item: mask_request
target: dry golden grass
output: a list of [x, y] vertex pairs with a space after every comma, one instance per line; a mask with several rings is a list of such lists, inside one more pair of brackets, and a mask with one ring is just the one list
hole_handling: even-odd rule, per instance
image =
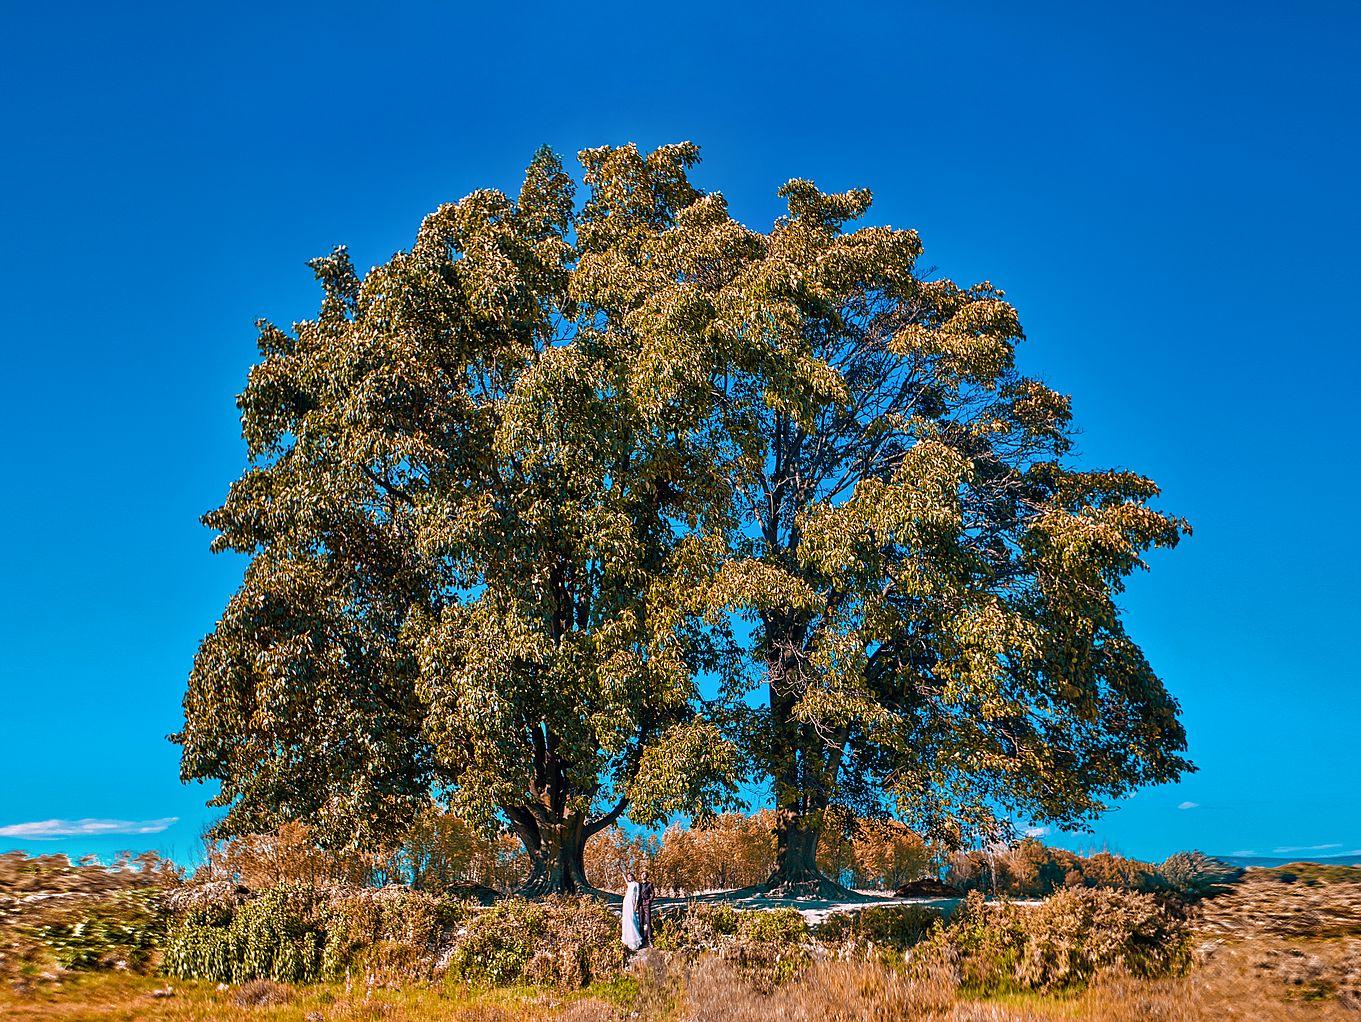
[[[455, 986], [413, 986], [397, 990], [329, 985], [294, 987], [257, 983], [222, 989], [209, 982], [185, 982], [110, 973], [70, 974], [58, 984], [36, 984], [25, 990], [0, 987], [0, 1022], [387, 1022], [515, 1022], [620, 1022], [628, 1017], [689, 1022], [1063, 1022], [1356, 1022], [1359, 1014], [1334, 996], [1321, 997], [1307, 985], [1297, 984], [1262, 963], [1285, 961], [1293, 950], [1320, 957], [1347, 955], [1346, 942], [1264, 939], [1204, 944], [1196, 967], [1185, 977], [1166, 980], [1105, 979], [1070, 995], [1017, 995], [987, 1000], [964, 997], [944, 978], [913, 982], [897, 971], [873, 965], [829, 962], [815, 965], [794, 981], [764, 992], [725, 963], [708, 959], [685, 971], [656, 957], [651, 964], [635, 963], [627, 983], [575, 997], [528, 989], [478, 990]], [[159, 998], [153, 992], [173, 987], [173, 995]]]
[[1183, 978], [1164, 980], [1106, 979], [1072, 995], [1016, 995], [982, 1001], [960, 996], [950, 985], [938, 982], [910, 983], [896, 972], [872, 967], [828, 964], [809, 971], [803, 978], [763, 996], [731, 974], [712, 969], [698, 971], [686, 986], [679, 1018], [691, 1022], [891, 1022], [897, 1020], [940, 1022], [1192, 1022], [1355, 1022], [1359, 1015], [1335, 999], [1305, 999], [1300, 992], [1255, 968], [1257, 956], [1253, 951], [1222, 952]]
[[[523, 1019], [533, 1022], [612, 1022], [622, 1016], [619, 1009], [600, 998], [557, 994], [538, 990], [471, 990], [455, 986], [413, 986], [397, 990], [330, 984], [294, 987], [255, 983], [220, 989], [212, 982], [170, 980], [115, 973], [68, 974], [60, 983], [35, 984], [26, 988], [0, 987], [0, 1019], [4, 1022], [236, 1022], [440, 1022], [506, 1022]], [[169, 989], [170, 996], [156, 996]]]
[[1290, 883], [1266, 873], [1249, 876], [1229, 892], [1204, 903], [1195, 922], [1198, 935], [1193, 968], [1183, 977], [1149, 980], [1106, 976], [1075, 992], [979, 998], [960, 991], [946, 972], [914, 980], [899, 970], [864, 962], [820, 961], [783, 984], [758, 983], [727, 961], [654, 953], [650, 961], [636, 960], [625, 978], [575, 994], [525, 988], [494, 990], [435, 984], [392, 988], [339, 985], [289, 986], [262, 981], [222, 988], [212, 982], [167, 980], [121, 972], [66, 972], [55, 982], [29, 979], [0, 986], [0, 1022], [201, 1022], [433, 1022], [438, 1019], [459, 1022], [620, 1022], [627, 1018], [675, 1022], [1064, 1022], [1357, 1022], [1361, 1019], [1361, 885], [1346, 878]]
[[1276, 936], [1293, 937], [1335, 937], [1361, 934], [1361, 868], [1349, 875], [1287, 882], [1279, 871], [1254, 870], [1224, 893], [1203, 903], [1199, 925], [1205, 932], [1234, 937]]

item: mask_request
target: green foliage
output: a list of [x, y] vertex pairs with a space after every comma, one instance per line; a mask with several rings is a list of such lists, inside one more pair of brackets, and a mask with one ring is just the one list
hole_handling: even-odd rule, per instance
[[700, 903], [663, 916], [657, 927], [656, 946], [661, 950], [696, 957], [709, 954], [732, 964], [762, 984], [780, 983], [792, 977], [813, 961], [816, 946], [811, 931], [800, 913], [791, 907], [742, 912], [727, 905], [712, 905]]
[[1184, 920], [1161, 906], [1153, 896], [1111, 889], [1070, 888], [1059, 892], [1038, 906], [986, 903], [980, 893], [972, 892], [945, 927], [938, 929], [913, 952], [910, 962], [914, 968], [925, 972], [943, 966], [951, 970], [957, 982], [972, 991], [993, 994], [1016, 990], [1050, 990], [1083, 984], [1103, 970], [1144, 978], [1181, 974], [1190, 963], [1190, 932]]
[[32, 928], [33, 937], [50, 951], [58, 964], [67, 969], [106, 968], [119, 963], [128, 968], [143, 972], [154, 960], [154, 955], [166, 933], [166, 918], [161, 906], [159, 892], [144, 889], [120, 891], [98, 900], [75, 903], [61, 919], [42, 922]]
[[582, 887], [581, 848], [601, 808], [639, 798], [647, 815], [703, 811], [730, 801], [735, 757], [715, 731], [696, 724], [699, 673], [727, 673], [724, 624], [705, 620], [691, 593], [712, 574], [728, 514], [728, 464], [740, 453], [715, 425], [713, 376], [750, 352], [718, 329], [719, 311], [708, 298], [740, 267], [734, 260], [757, 240], [727, 217], [721, 198], [703, 196], [687, 179], [698, 150], [685, 143], [642, 154], [632, 146], [583, 152], [588, 201], [576, 212], [573, 185], [554, 153], [536, 153], [517, 198], [481, 189], [426, 216], [410, 249], [359, 277], [343, 248], [311, 264], [324, 290], [319, 315], [287, 332], [262, 322], [257, 363], [239, 400], [250, 465], [206, 522], [219, 533], [213, 546], [251, 555], [243, 584], [198, 652], [185, 701], [182, 774], [221, 782], [224, 834], [264, 830], [306, 814], [325, 843], [379, 845], [409, 827], [436, 785], [470, 819], [506, 818], [535, 860], [528, 884], [539, 891]]
[[150, 853], [135, 858], [125, 853], [109, 866], [90, 859], [75, 864], [63, 856], [27, 856], [19, 852], [0, 854], [0, 976], [47, 971], [55, 966], [69, 969], [120, 968], [143, 972], [154, 968], [167, 925], [167, 897], [181, 878], [173, 864]]
[[[1079, 826], [1136, 785], [1172, 780], [1189, 767], [1177, 705], [1125, 628], [1117, 598], [1150, 551], [1175, 546], [1188, 526], [1157, 508], [1158, 485], [1135, 472], [1090, 470], [1073, 463], [1070, 400], [1016, 369], [1020, 316], [991, 283], [962, 286], [919, 272], [922, 244], [915, 231], [852, 225], [870, 209], [869, 191], [829, 194], [800, 179], [779, 189], [789, 209], [766, 233], [747, 229], [689, 179], [699, 150], [688, 142], [641, 154], [633, 145], [583, 151], [584, 204], [554, 153], [536, 153], [517, 197], [483, 188], [426, 216], [410, 248], [360, 277], [343, 248], [311, 263], [323, 291], [317, 316], [288, 330], [260, 323], [260, 356], [239, 399], [249, 465], [207, 521], [216, 547], [250, 555], [244, 582], [197, 653], [185, 700], [182, 776], [221, 782], [222, 834], [266, 831], [291, 818], [313, 818], [323, 844], [378, 847], [408, 829], [437, 789], [468, 820], [508, 822], [530, 854], [529, 890], [580, 890], [584, 841], [630, 806], [649, 823], [679, 811], [699, 817], [732, 804], [738, 778], [749, 766], [773, 778], [783, 872], [816, 871], [816, 831], [838, 812], [896, 816], [922, 835], [957, 840], [992, 836], [997, 813]], [[702, 701], [695, 678], [717, 676], [722, 699]]]
[[470, 917], [449, 960], [449, 973], [465, 980], [499, 986], [523, 983], [564, 988], [580, 988], [597, 981], [607, 981], [619, 977], [625, 963], [625, 950], [620, 940], [619, 920], [606, 906], [593, 899], [550, 898], [535, 902], [518, 899], [507, 899]]
[[1189, 851], [1172, 854], [1158, 868], [1158, 873], [1167, 886], [1176, 893], [1193, 898], [1204, 897], [1223, 885], [1235, 882], [1243, 875], [1243, 870], [1198, 851]]
[[[1172, 779], [1189, 767], [1178, 708], [1124, 627], [1117, 601], [1127, 576], [1143, 567], [1146, 552], [1176, 545], [1187, 524], [1154, 508], [1157, 484], [1130, 471], [1087, 471], [1071, 461], [1070, 400], [1017, 370], [1014, 352], [1023, 335], [1016, 311], [989, 282], [963, 286], [918, 272], [922, 244], [915, 231], [850, 225], [870, 208], [867, 190], [827, 194], [798, 179], [780, 189], [789, 207], [716, 298], [734, 335], [767, 355], [755, 372], [722, 377], [724, 426], [760, 455], [734, 462], [735, 527], [718, 576], [702, 598], [751, 622], [751, 640], [734, 699], [751, 761], [772, 779], [786, 849], [779, 868], [794, 883], [814, 867], [812, 841], [829, 807], [869, 815], [889, 808], [920, 834], [952, 840], [992, 836], [996, 812], [1079, 825], [1135, 786]], [[755, 685], [769, 689], [761, 699], [744, 699]]]
[[261, 978], [286, 983], [315, 982], [321, 975], [324, 931], [313, 900], [293, 891], [281, 889], [270, 891], [239, 906], [226, 927], [184, 921], [172, 930], [165, 945], [164, 968], [168, 974], [188, 979], [205, 979], [238, 983]]
[[892, 905], [861, 908], [855, 911], [834, 913], [812, 931], [815, 938], [844, 957], [865, 958], [901, 962], [906, 951], [920, 943], [942, 924], [944, 917], [940, 909], [917, 905]]
[[325, 938], [321, 970], [328, 978], [341, 978], [352, 972], [382, 981], [413, 981], [433, 978], [439, 952], [444, 948], [453, 930], [467, 919], [472, 909], [460, 903], [400, 888], [358, 890], [332, 898], [326, 907]]

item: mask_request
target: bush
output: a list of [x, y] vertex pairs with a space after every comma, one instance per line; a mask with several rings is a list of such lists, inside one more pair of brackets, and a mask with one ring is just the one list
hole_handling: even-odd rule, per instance
[[1138, 978], [1153, 978], [1181, 973], [1190, 962], [1190, 933], [1182, 920], [1166, 911], [1152, 897], [1124, 890], [1074, 890], [1060, 892], [1038, 907], [1021, 913], [1025, 944], [1018, 979], [1029, 989], [1046, 989], [1084, 982], [1100, 971], [1112, 970]]
[[518, 983], [578, 989], [596, 981], [609, 980], [621, 974], [625, 963], [625, 949], [619, 937], [619, 920], [605, 905], [592, 899], [553, 898], [538, 903], [512, 898], [471, 916], [449, 959], [449, 971], [465, 980], [503, 986]]
[[225, 928], [192, 921], [183, 922], [172, 931], [166, 943], [164, 968], [168, 974], [189, 979], [204, 979], [240, 983], [261, 978], [283, 983], [313, 982], [320, 978], [324, 933], [313, 900], [302, 893], [286, 889], [271, 891], [240, 906]]
[[808, 925], [796, 909], [783, 908], [754, 911], [738, 911], [730, 906], [699, 904], [663, 918], [658, 925], [656, 943], [658, 949], [697, 957], [708, 954], [732, 964], [762, 985], [778, 983], [790, 978], [813, 960], [816, 946]]
[[180, 880], [177, 868], [151, 853], [134, 859], [126, 854], [107, 867], [90, 858], [75, 865], [62, 855], [31, 857], [15, 852], [0, 855], [0, 976], [44, 972], [55, 967], [69, 969], [117, 968], [145, 971], [154, 967], [167, 925], [165, 896]]
[[1162, 863], [1158, 871], [1167, 887], [1177, 894], [1193, 898], [1201, 897], [1214, 892], [1220, 885], [1236, 882], [1242, 875], [1244, 871], [1198, 851], [1175, 853]]
[[869, 906], [854, 912], [834, 913], [812, 932], [819, 943], [837, 950], [840, 958], [875, 959], [901, 962], [905, 952], [927, 938], [944, 919], [940, 910], [920, 905]]
[[39, 943], [48, 949], [57, 964], [66, 969], [125, 968], [143, 972], [152, 963], [166, 931], [166, 920], [155, 891], [129, 890], [115, 893], [105, 898], [77, 901], [64, 906], [65, 910], [32, 927], [31, 931]]
[[360, 973], [367, 979], [383, 982], [421, 981], [433, 978], [456, 925], [469, 910], [462, 904], [401, 887], [336, 889], [329, 892], [280, 888], [252, 898], [230, 884], [214, 883], [186, 889], [172, 900], [180, 920], [167, 941], [164, 969], [173, 976], [236, 982], [262, 978], [282, 982], [308, 982]]
[[932, 970], [944, 966], [952, 970], [957, 982], [968, 989], [988, 994], [1017, 990], [1049, 990], [1082, 984], [1101, 972], [1112, 971], [1144, 979], [1181, 973], [1190, 962], [1190, 937], [1185, 922], [1162, 907], [1151, 895], [1108, 889], [1070, 888], [1060, 892], [1038, 907], [986, 903], [981, 894], [973, 891], [957, 911], [950, 924], [936, 931], [915, 950], [910, 959], [917, 969]]
[[355, 971], [379, 982], [423, 981], [435, 977], [441, 953], [450, 942], [452, 932], [471, 910], [461, 903], [398, 887], [360, 889], [333, 897], [326, 908], [322, 975], [339, 979]]

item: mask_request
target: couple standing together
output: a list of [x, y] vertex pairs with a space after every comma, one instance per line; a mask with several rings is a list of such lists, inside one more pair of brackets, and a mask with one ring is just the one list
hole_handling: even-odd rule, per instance
[[641, 873], [641, 883], [635, 879], [632, 873], [625, 871], [626, 886], [622, 908], [622, 941], [632, 951], [651, 945], [653, 936], [652, 913], [654, 889], [647, 872]]

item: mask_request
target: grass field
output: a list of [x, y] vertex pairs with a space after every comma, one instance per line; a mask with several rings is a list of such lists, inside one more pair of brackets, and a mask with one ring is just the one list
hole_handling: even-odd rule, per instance
[[[344, 984], [287, 986], [260, 982], [222, 989], [215, 983], [107, 973], [83, 973], [70, 976], [59, 983], [36, 984], [26, 989], [0, 988], [0, 1018], [6, 1022], [57, 1020], [64, 1022], [198, 1022], [204, 1020], [271, 1022], [376, 1022], [380, 1020], [466, 1020], [470, 1022], [498, 1022], [502, 1019], [557, 1019], [565, 1016], [582, 1020], [616, 1018], [620, 1013], [619, 1000], [628, 1000], [634, 992], [626, 987], [596, 992], [566, 994], [538, 989], [469, 990], [455, 986], [414, 986], [402, 989], [347, 988]], [[602, 993], [615, 997], [616, 1004], [601, 999]]]
[[1202, 944], [1198, 965], [1185, 977], [1158, 981], [1108, 980], [1073, 993], [974, 999], [944, 986], [908, 982], [892, 970], [835, 963], [817, 967], [797, 981], [761, 991], [737, 974], [705, 966], [679, 975], [665, 968], [638, 964], [624, 980], [573, 994], [533, 988], [475, 989], [451, 984], [388, 989], [327, 984], [287, 986], [263, 982], [232, 986], [112, 973], [71, 974], [59, 982], [0, 988], [0, 1020], [7, 1022], [314, 1022], [507, 1022], [518, 1019], [575, 1022], [622, 1022], [631, 1018], [703, 1022], [839, 1022], [923, 1019], [939, 1022], [1143, 1022], [1345, 1022], [1359, 1018], [1358, 1012], [1334, 998], [1323, 998], [1305, 982], [1285, 982], [1262, 965], [1304, 955], [1346, 955], [1349, 949], [1342, 941], [1248, 941]]
[[[867, 956], [849, 932], [812, 944], [797, 914], [747, 913], [726, 944], [704, 929], [677, 929], [670, 952], [655, 950], [624, 965], [612, 919], [592, 902], [535, 908], [511, 901], [503, 919], [488, 910], [468, 924], [457, 946], [489, 961], [550, 930], [557, 941], [536, 946], [534, 962], [574, 961], [592, 939], [620, 953], [600, 957], [595, 971], [526, 969], [500, 987], [482, 986], [481, 974], [447, 968], [422, 973], [446, 978], [421, 983], [414, 973], [355, 972], [389, 981], [286, 984], [261, 979], [235, 984], [165, 978], [159, 950], [141, 964], [151, 976], [124, 968], [63, 969], [48, 951], [31, 957], [15, 937], [47, 931], [35, 923], [9, 925], [9, 973], [0, 972], [0, 1022], [267, 1020], [278, 1022], [509, 1022], [516, 1019], [603, 1022], [655, 1019], [665, 1022], [1058, 1022], [1063, 1019], [1090, 1022], [1356, 1022], [1361, 1019], [1361, 874], [1303, 870], [1255, 870], [1189, 910], [1175, 968], [1141, 969], [1158, 961], [1129, 949], [1172, 933], [1144, 927], [1154, 918], [1136, 913], [1115, 929], [1078, 929], [1081, 910], [1130, 909], [1132, 896], [1118, 892], [1061, 893], [1025, 913], [1032, 940], [994, 950], [995, 961], [969, 941], [1011, 933], [997, 921], [1001, 906], [976, 919], [942, 944], [941, 932], [894, 955], [881, 949]], [[144, 921], [140, 902], [115, 902], [116, 917], [78, 911], [86, 898], [107, 906], [103, 889], [17, 902], [66, 935], [56, 946], [70, 953], [91, 918], [121, 934], [123, 924]], [[978, 983], [1033, 974], [1036, 961], [1048, 963], [1041, 983], [982, 986]], [[127, 876], [67, 870], [63, 882], [123, 882]], [[1062, 963], [1080, 953], [1111, 965], [1078, 974]], [[561, 981], [518, 987], [533, 975]], [[780, 968], [785, 954], [797, 954], [797, 968]], [[939, 957], [917, 957], [934, 940]], [[1023, 991], [983, 997], [979, 990], [1004, 990]]]

